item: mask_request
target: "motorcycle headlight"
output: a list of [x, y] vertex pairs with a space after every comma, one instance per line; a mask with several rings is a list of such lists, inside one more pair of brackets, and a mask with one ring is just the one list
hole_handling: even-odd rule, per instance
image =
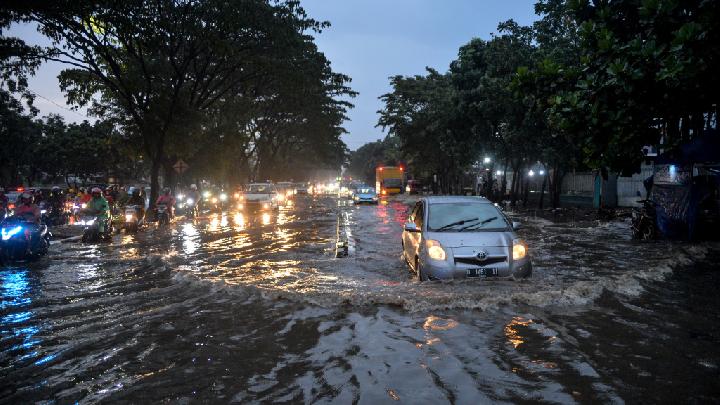
[[22, 226], [17, 226], [13, 228], [2, 228], [1, 234], [3, 242], [9, 239], [13, 236], [17, 234], [22, 230]]
[[40, 211], [42, 215], [43, 214], [46, 214], [47, 212], [48, 211], [44, 209]]
[[242, 204], [238, 204], [238, 209], [242, 210], [244, 207], [244, 205]]
[[187, 201], [186, 201], [188, 205], [192, 205], [194, 202], [194, 200], [190, 198], [188, 198]]
[[95, 220], [96, 219], [89, 219], [91, 220], [86, 220], [84, 223], [84, 225], [88, 226], [92, 226], [94, 224]]
[[276, 196], [276, 200], [279, 202], [280, 202], [284, 201], [285, 197], [281, 194], [279, 194]]
[[131, 222], [133, 221], [133, 217], [135, 217], [131, 214], [126, 214], [126, 222]]
[[228, 197], [226, 194], [220, 194], [220, 200], [222, 201], [226, 201]]
[[268, 203], [264, 203], [263, 206], [264, 209], [266, 209], [270, 208], [270, 204]]
[[445, 251], [439, 242], [435, 240], [426, 240], [426, 246], [428, 250], [428, 255], [431, 259], [440, 261], [444, 261], [447, 256]]
[[218, 199], [216, 198], [212, 198], [212, 203], [217, 203]]
[[185, 196], [182, 194], [178, 194], [177, 196], [177, 200], [180, 200], [184, 199]]
[[204, 191], [206, 192], [203, 192], [203, 197], [205, 198], [209, 198], [211, 195], [212, 194], [208, 191]]
[[526, 257], [527, 253], [527, 248], [525, 244], [522, 240], [518, 239], [514, 239], [516, 240], [513, 240], [513, 260], [520, 260]]
[[82, 203], [81, 206], [82, 210], [83, 209], [87, 208], [87, 204], [86, 203]]

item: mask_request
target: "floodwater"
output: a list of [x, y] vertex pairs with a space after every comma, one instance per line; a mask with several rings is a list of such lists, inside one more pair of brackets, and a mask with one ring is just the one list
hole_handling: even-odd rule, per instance
[[[703, 403], [720, 401], [720, 301], [717, 245], [631, 241], [627, 222], [562, 221], [523, 218], [521, 236], [528, 241], [534, 264], [533, 279], [522, 281], [482, 280], [418, 283], [402, 262], [399, 234], [409, 206], [400, 200], [374, 206], [356, 206], [334, 198], [298, 197], [296, 203], [273, 213], [231, 213], [176, 223], [166, 228], [148, 230], [135, 236], [117, 235], [111, 244], [85, 245], [72, 241], [54, 243], [48, 256], [27, 266], [0, 268], [0, 403], [46, 402], [69, 403], [168, 401], [174, 403], [212, 402], [451, 403], [609, 403]], [[349, 257], [334, 258], [338, 217], [351, 246]]]

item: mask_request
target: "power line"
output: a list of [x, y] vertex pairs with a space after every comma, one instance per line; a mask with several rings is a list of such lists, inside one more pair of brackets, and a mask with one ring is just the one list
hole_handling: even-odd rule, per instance
[[35, 96], [41, 98], [60, 108], [73, 113], [88, 120], [92, 120], [92, 118], [78, 112], [78, 111], [68, 108], [65, 106], [61, 105], [54, 101], [35, 92], [31, 91], [29, 92], [33, 94], [33, 96]]

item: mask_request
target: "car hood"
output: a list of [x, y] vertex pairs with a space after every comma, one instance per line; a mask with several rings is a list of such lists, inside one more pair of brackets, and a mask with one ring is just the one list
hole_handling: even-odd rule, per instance
[[426, 233], [426, 239], [431, 239], [439, 241], [443, 247], [455, 248], [462, 247], [476, 247], [480, 246], [497, 247], [505, 247], [512, 246], [512, 242], [514, 237], [513, 233], [508, 231], [499, 231], [495, 232], [430, 232]]
[[364, 199], [370, 199], [377, 196], [375, 195], [377, 194], [367, 193], [360, 193], [356, 195], [359, 196], [357, 197]]

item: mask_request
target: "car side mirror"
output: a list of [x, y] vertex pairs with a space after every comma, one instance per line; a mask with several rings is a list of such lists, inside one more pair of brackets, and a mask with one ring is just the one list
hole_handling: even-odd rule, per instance
[[514, 221], [513, 220], [512, 225], [513, 230], [517, 230], [522, 229], [523, 226], [522, 225], [520, 222], [516, 222]]
[[410, 223], [406, 223], [404, 227], [404, 230], [408, 232], [420, 232], [420, 231], [415, 223], [411, 222]]

